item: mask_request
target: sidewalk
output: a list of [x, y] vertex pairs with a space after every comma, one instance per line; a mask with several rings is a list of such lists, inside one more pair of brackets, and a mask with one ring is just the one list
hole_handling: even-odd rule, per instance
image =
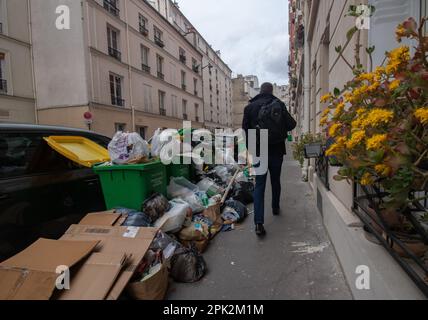
[[[353, 299], [345, 280], [337, 258], [323, 226], [321, 217], [316, 208], [312, 192], [306, 183], [301, 182], [301, 170], [297, 162], [293, 161], [289, 155], [285, 161], [283, 173], [282, 216], [276, 218], [270, 214], [270, 208], [267, 208], [266, 221], [267, 237], [259, 240], [254, 233], [253, 215], [249, 216], [243, 225], [238, 226], [234, 231], [219, 234], [211, 243], [206, 253], [204, 254], [209, 270], [204, 279], [194, 284], [179, 284], [175, 283], [171, 285], [168, 298], [172, 300], [189, 299], [227, 300], [234, 299], [250, 300], [255, 299]], [[270, 185], [266, 196], [270, 197]], [[266, 204], [270, 205], [270, 199], [267, 199]]]

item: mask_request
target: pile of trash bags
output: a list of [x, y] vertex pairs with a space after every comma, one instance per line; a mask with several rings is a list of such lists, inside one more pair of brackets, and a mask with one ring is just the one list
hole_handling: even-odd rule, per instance
[[[236, 224], [242, 223], [248, 214], [247, 206], [253, 202], [254, 182], [239, 165], [216, 165], [192, 164], [195, 174], [191, 181], [183, 177], [172, 177], [167, 187], [167, 194], [154, 194], [141, 204], [141, 210], [137, 211], [124, 208], [117, 208], [116, 212], [126, 215], [126, 220], [122, 225], [132, 227], [153, 227], [160, 229], [147, 255], [139, 269], [138, 277], [143, 279], [149, 275], [152, 270], [159, 272], [161, 266], [166, 265], [170, 275], [176, 282], [192, 283], [200, 280], [206, 274], [207, 266], [202, 255], [208, 247], [211, 240], [221, 232], [226, 232], [234, 230]], [[158, 130], [151, 140], [151, 145], [132, 134], [117, 133], [109, 146], [113, 164], [128, 163], [161, 156], [162, 146], [160, 135], [162, 130]]]

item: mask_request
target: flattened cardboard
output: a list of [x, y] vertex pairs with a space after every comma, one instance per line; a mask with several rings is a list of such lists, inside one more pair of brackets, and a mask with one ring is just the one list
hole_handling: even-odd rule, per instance
[[103, 300], [106, 296], [111, 288], [125, 263], [126, 259], [126, 255], [122, 253], [111, 254], [93, 253], [78, 270], [76, 274], [72, 275], [70, 286], [70, 290], [62, 290], [58, 298], [60, 300]]
[[56, 286], [55, 282], [58, 276], [55, 269], [59, 266], [65, 266], [71, 268], [90, 254], [97, 245], [98, 241], [91, 240], [87, 241], [74, 241], [40, 239], [20, 253], [0, 264], [0, 299], [15, 300], [48, 300], [52, 295]]
[[72, 225], [61, 239], [74, 241], [100, 241], [98, 246], [95, 248], [95, 252], [107, 254], [121, 253], [125, 253], [128, 258], [122, 270], [107, 296], [107, 300], [114, 300], [118, 299], [123, 290], [130, 280], [138, 266], [141, 262], [149, 248], [158, 230], [154, 228], [113, 227], [103, 226]]
[[79, 225], [105, 226], [121, 226], [126, 220], [127, 216], [121, 214], [115, 213], [114, 209], [109, 211], [92, 213], [91, 213], [85, 216], [79, 223]]

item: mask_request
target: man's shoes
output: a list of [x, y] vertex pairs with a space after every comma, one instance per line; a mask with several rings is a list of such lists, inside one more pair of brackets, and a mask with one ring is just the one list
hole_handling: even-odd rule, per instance
[[279, 216], [281, 214], [281, 210], [279, 208], [277, 209], [273, 209], [272, 212], [274, 216]]
[[266, 235], [266, 231], [263, 225], [264, 224], [257, 224], [255, 228], [255, 233], [256, 231], [257, 236], [262, 236]]

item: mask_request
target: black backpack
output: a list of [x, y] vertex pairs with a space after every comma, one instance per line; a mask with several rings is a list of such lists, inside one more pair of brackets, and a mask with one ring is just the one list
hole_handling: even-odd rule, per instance
[[268, 132], [269, 144], [273, 144], [282, 142], [286, 140], [288, 136], [288, 132], [294, 130], [297, 124], [281, 101], [277, 99], [273, 100], [261, 106], [258, 116], [258, 129], [265, 129], [269, 130]]

